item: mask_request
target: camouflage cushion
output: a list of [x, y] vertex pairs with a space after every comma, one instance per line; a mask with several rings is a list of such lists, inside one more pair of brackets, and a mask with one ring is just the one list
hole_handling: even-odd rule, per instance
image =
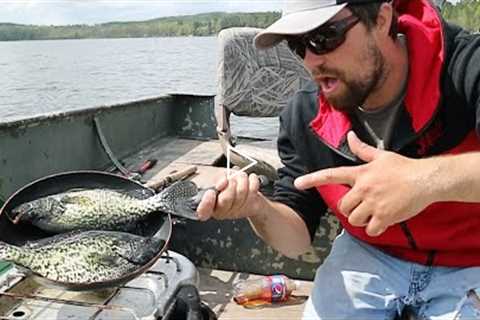
[[257, 50], [253, 44], [253, 38], [261, 30], [256, 28], [229, 28], [221, 31], [218, 36], [219, 46], [217, 77], [217, 93], [216, 102], [218, 106], [223, 106], [236, 115], [255, 117], [271, 117], [278, 116], [279, 112], [286, 106], [289, 97], [310, 78], [309, 74], [303, 66], [302, 62], [290, 51], [284, 42], [273, 48], [265, 50]]

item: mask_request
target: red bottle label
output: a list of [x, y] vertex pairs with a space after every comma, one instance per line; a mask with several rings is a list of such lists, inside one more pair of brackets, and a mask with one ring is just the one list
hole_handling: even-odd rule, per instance
[[285, 300], [286, 298], [287, 291], [286, 290], [286, 284], [285, 279], [281, 276], [270, 276], [269, 279], [270, 279], [271, 287], [271, 301], [273, 302], [277, 302]]

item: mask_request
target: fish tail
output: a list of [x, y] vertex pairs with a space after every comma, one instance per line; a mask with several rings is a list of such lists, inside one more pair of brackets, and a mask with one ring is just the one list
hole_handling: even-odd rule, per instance
[[192, 205], [192, 200], [198, 193], [198, 188], [195, 183], [188, 181], [178, 181], [160, 192], [160, 193], [148, 199], [151, 205], [157, 210], [190, 219], [197, 220], [196, 213], [196, 207]]

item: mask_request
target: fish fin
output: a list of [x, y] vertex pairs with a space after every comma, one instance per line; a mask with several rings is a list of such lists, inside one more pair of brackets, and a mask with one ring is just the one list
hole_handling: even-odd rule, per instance
[[103, 253], [97, 251], [88, 253], [88, 260], [94, 261], [96, 264], [104, 266], [111, 268], [121, 266], [130, 261], [127, 257], [128, 257], [128, 251], [122, 248], [118, 248], [113, 250], [113, 252], [101, 252]]
[[175, 202], [175, 211], [174, 215], [178, 216], [192, 220], [198, 220], [198, 216], [196, 212], [197, 208], [200, 203], [203, 196], [207, 190], [213, 190], [217, 192], [215, 188], [209, 188], [207, 189], [202, 189], [197, 192], [194, 196], [188, 198], [182, 199], [184, 198], [176, 199]]
[[61, 203], [64, 204], [74, 204], [84, 206], [91, 206], [95, 203], [94, 202], [91, 198], [85, 196], [75, 195], [64, 195], [60, 200]]
[[22, 248], [33, 249], [35, 249], [54, 245], [60, 242], [66, 242], [68, 241], [73, 242], [77, 241], [77, 236], [82, 234], [84, 232], [81, 230], [73, 230], [75, 231], [70, 231], [40, 239], [39, 240], [29, 241], [22, 245]]
[[99, 265], [102, 265], [110, 268], [114, 266], [120, 266], [126, 263], [124, 260], [129, 260], [127, 259], [121, 255], [117, 256], [103, 255], [99, 257], [96, 257], [96, 260]]
[[122, 252], [118, 252], [121, 257], [134, 265], [143, 266], [160, 253], [160, 252], [165, 246], [166, 241], [162, 238], [157, 238], [153, 237], [145, 240], [147, 241], [143, 243], [142, 248], [140, 248], [134, 252], [129, 252], [125, 250], [123, 255]]
[[87, 190], [93, 190], [88, 188], [76, 187], [78, 188], [73, 188], [69, 189], [63, 193], [70, 193], [83, 192]]
[[174, 199], [178, 197], [185, 198], [192, 197], [198, 193], [198, 189], [197, 185], [193, 182], [188, 180], [181, 180], [174, 183], [160, 192], [157, 196], [161, 196], [164, 198], [172, 198]]
[[198, 220], [196, 213], [196, 207], [193, 205], [192, 200], [198, 193], [198, 187], [193, 181], [183, 180], [175, 183], [165, 189], [153, 198], [157, 204], [158, 210], [177, 216], [193, 220]]
[[143, 256], [133, 256], [126, 251], [122, 252], [120, 251], [116, 253], [118, 253], [118, 257], [116, 257], [117, 260], [120, 259], [120, 258], [125, 260], [132, 264], [140, 266], [144, 265], [146, 262]]
[[186, 218], [192, 220], [198, 220], [198, 216], [196, 212], [196, 208], [198, 207], [198, 204], [195, 204], [195, 202], [193, 198], [189, 198], [187, 199], [181, 199], [175, 200], [175, 205], [174, 209], [175, 211], [170, 214], [180, 217]]

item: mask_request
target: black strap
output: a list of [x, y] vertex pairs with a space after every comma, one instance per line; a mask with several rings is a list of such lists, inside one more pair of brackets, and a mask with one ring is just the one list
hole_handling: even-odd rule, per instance
[[[414, 238], [406, 223], [407, 222], [401, 222], [400, 225], [403, 232], [404, 233], [411, 248], [418, 251], [418, 247]], [[432, 266], [436, 255], [436, 250], [432, 250], [427, 253], [427, 255], [425, 263], [427, 266]]]
[[436, 252], [437, 251], [433, 250], [428, 253], [427, 258], [426, 264], [427, 266], [431, 266], [433, 265], [436, 254]]
[[408, 227], [406, 223], [407, 222], [401, 222], [400, 225], [403, 232], [404, 233], [411, 248], [415, 250], [418, 250], [418, 247], [413, 236]]

